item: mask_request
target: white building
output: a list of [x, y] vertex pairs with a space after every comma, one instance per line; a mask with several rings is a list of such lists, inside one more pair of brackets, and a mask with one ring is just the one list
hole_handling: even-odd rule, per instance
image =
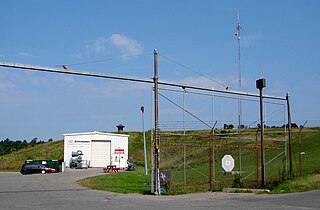
[[72, 152], [76, 153], [80, 150], [82, 153], [81, 157], [83, 161], [88, 163], [90, 167], [105, 167], [108, 165], [115, 165], [120, 168], [124, 168], [127, 167], [128, 151], [128, 139], [129, 135], [117, 134], [103, 132], [93, 131], [95, 132], [74, 133], [64, 134], [64, 162], [66, 163], [66, 167], [70, 167], [70, 161], [72, 157]]

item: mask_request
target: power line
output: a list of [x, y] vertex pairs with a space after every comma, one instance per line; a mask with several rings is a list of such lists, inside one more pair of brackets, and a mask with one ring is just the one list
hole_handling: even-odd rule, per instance
[[110, 61], [123, 59], [142, 56], [153, 54], [152, 52], [148, 52], [150, 53], [137, 54], [133, 55], [123, 56], [112, 58], [98, 60], [88, 61], [76, 63], [65, 64], [55, 65], [58, 66], [76, 66], [88, 64], [104, 62]]
[[[166, 88], [159, 88], [159, 90], [169, 91], [173, 92], [184, 93], [182, 92], [192, 94], [205, 96], [212, 97], [212, 96], [220, 98], [234, 99], [237, 100], [240, 98], [236, 96], [227, 96], [219, 94], [212, 94], [201, 92], [190, 91], [186, 90], [182, 90]], [[279, 105], [283, 106], [286, 104], [282, 103], [278, 103], [273, 101], [265, 100], [264, 103], [267, 104]], [[252, 99], [246, 98], [242, 98], [242, 100], [246, 101], [255, 102], [259, 102], [259, 100]]]
[[173, 104], [181, 109], [182, 109], [187, 113], [189, 114], [196, 119], [208, 127], [210, 128], [212, 127], [198, 117], [182, 107], [167, 97], [162, 94], [158, 93], [158, 94]]
[[[23, 64], [7, 62], [0, 62], [0, 67], [13, 68], [25, 70], [44, 72], [65, 74], [83, 76], [91, 77], [104, 78], [120, 80], [124, 80], [138, 82], [147, 83], [151, 84], [155, 82], [150, 78], [144, 78], [129, 76], [101, 73], [88, 72], [71, 70], [71, 69], [56, 68], [52, 67]], [[219, 93], [234, 95], [238, 95], [257, 98], [259, 95], [252, 93], [244, 92], [229, 90], [224, 90], [204, 87], [193, 85], [178, 83], [177, 82], [163, 81], [159, 80], [159, 85], [162, 85], [176, 87], [188, 88], [200, 91], [216, 92]], [[288, 99], [284, 97], [266, 95], [262, 95], [266, 99], [280, 100], [284, 101]]]
[[165, 58], [178, 65], [190, 71], [206, 78], [213, 82], [214, 82], [226, 88], [230, 88], [228, 86], [218, 81], [213, 79], [210, 77], [198, 72], [199, 71], [196, 71], [187, 66], [176, 61], [171, 58], [170, 58], [167, 56], [159, 54], [161, 57]]

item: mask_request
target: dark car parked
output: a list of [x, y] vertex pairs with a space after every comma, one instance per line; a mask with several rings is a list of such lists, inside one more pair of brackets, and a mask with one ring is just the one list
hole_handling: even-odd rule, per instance
[[24, 175], [28, 174], [39, 173], [45, 174], [46, 173], [54, 173], [56, 169], [48, 168], [45, 166], [41, 164], [23, 164], [21, 168], [20, 173]]

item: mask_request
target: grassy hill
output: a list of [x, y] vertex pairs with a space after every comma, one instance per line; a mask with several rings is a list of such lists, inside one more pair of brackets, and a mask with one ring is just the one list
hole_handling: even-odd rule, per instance
[[[22, 164], [27, 160], [45, 159], [46, 160], [63, 160], [64, 143], [62, 139], [61, 141], [56, 141], [48, 142], [23, 149], [11, 153], [6, 155], [0, 156], [0, 171], [19, 171]], [[129, 157], [132, 157], [137, 165], [143, 165], [144, 161], [143, 150], [143, 138], [141, 132], [126, 132], [125, 134], [130, 135], [129, 140]], [[150, 151], [150, 132], [147, 132], [146, 135], [148, 146], [148, 151]], [[150, 152], [147, 153], [150, 159]]]
[[[0, 157], [0, 171], [18, 171], [25, 160], [34, 159], [63, 159], [63, 140], [57, 141], [49, 142], [20, 150]], [[304, 129], [302, 134], [303, 150], [305, 154], [303, 158], [303, 174], [320, 173], [320, 162], [318, 161], [320, 157], [320, 129]], [[129, 157], [133, 158], [136, 164], [140, 165], [144, 165], [143, 150], [143, 137], [141, 132], [126, 132], [124, 133], [130, 135], [129, 140]], [[299, 166], [299, 140], [297, 132], [297, 128], [293, 133], [293, 155], [294, 153], [293, 161], [294, 173], [298, 176]], [[150, 131], [146, 133], [147, 151], [148, 158], [150, 166], [150, 153], [151, 141], [150, 139], [151, 135]], [[191, 148], [188, 152], [188, 156], [195, 157], [204, 150], [201, 148]], [[195, 138], [187, 139], [185, 136], [186, 141], [191, 142], [198, 143], [199, 140]], [[170, 167], [170, 161], [161, 163], [164, 168]], [[177, 159], [183, 159], [183, 154], [180, 152], [175, 154]], [[193, 133], [198, 134], [208, 133], [208, 131], [189, 131]], [[179, 163], [174, 167], [183, 167], [183, 164]], [[170, 137], [174, 143], [176, 137]], [[242, 142], [242, 144], [253, 144], [255, 143], [250, 143]], [[195, 164], [199, 164], [202, 160], [195, 162]], [[232, 144], [232, 142], [228, 142], [228, 144]], [[242, 160], [245, 160], [245, 155]], [[227, 132], [233, 132], [232, 130]], [[221, 143], [220, 141], [215, 143]], [[165, 160], [163, 155], [163, 160]], [[271, 134], [275, 135], [279, 134]], [[273, 137], [275, 136], [268, 136]]]
[[[320, 157], [320, 128], [315, 129], [303, 129], [302, 138], [303, 151], [305, 154], [303, 158], [303, 176], [299, 178], [299, 140], [298, 129], [293, 129], [293, 170], [294, 178], [298, 179], [297, 183], [289, 181], [276, 186], [276, 191], [283, 192], [291, 192], [286, 189], [297, 191], [304, 189], [318, 189], [319, 183], [318, 179], [313, 181], [308, 178], [310, 174], [320, 174], [320, 161], [318, 161]], [[0, 157], [0, 171], [18, 171], [25, 160], [32, 159], [63, 159], [63, 147], [64, 141], [57, 141], [49, 142], [20, 150]], [[122, 186], [131, 186], [130, 192], [137, 192], [144, 193], [151, 187], [144, 184], [150, 181], [150, 176], [144, 176], [143, 167], [140, 167], [138, 171], [134, 172], [130, 176], [126, 173], [120, 176], [114, 174], [94, 178], [82, 181], [89, 183], [81, 183], [85, 186], [92, 187], [96, 189], [118, 192], [118, 188], [119, 182]], [[183, 178], [183, 151], [177, 150], [176, 146], [165, 147], [163, 144], [161, 148], [164, 152], [161, 157], [161, 168], [167, 168], [173, 171], [177, 171], [173, 175], [176, 180]], [[143, 166], [144, 162], [143, 153], [143, 138], [141, 132], [124, 132], [129, 135], [129, 157], [132, 157], [137, 165]], [[177, 134], [166, 137], [163, 134], [161, 139], [162, 143], [197, 144], [208, 144], [207, 140], [202, 139], [193, 134], [203, 135], [207, 135], [209, 131], [188, 131], [187, 134], [191, 133], [195, 136], [182, 136]], [[198, 157], [205, 151], [209, 152], [208, 147], [188, 147], [187, 154], [188, 164], [197, 170], [202, 172], [208, 169], [207, 157], [199, 159]], [[255, 144], [253, 140], [236, 141], [219, 139], [217, 135], [214, 140], [214, 144], [227, 144], [231, 146], [251, 146]], [[243, 151], [242, 159], [243, 169], [247, 166], [254, 167], [254, 162], [250, 159], [253, 154]], [[151, 135], [150, 131], [146, 133], [147, 151], [150, 170], [150, 161]], [[188, 169], [188, 180], [195, 181], [202, 181], [198, 173], [193, 173], [193, 171]], [[199, 188], [190, 187], [188, 192], [207, 191], [208, 187], [204, 185], [195, 185]], [[266, 134], [266, 138], [281, 138], [281, 132], [276, 130], [270, 134]], [[218, 150], [214, 152], [216, 160], [220, 160], [219, 153], [223, 154], [233, 152], [230, 150]], [[226, 130], [222, 134], [219, 130], [215, 134], [233, 135], [236, 130]], [[244, 134], [249, 139], [255, 137], [253, 130], [251, 130], [251, 134]], [[174, 152], [172, 157], [166, 157], [165, 153], [171, 152], [171, 150]], [[175, 189], [172, 185], [173, 194], [179, 191], [184, 192], [179, 188]], [[105, 187], [107, 186], [115, 186], [113, 190]], [[218, 161], [215, 166], [220, 167], [220, 163]], [[268, 173], [273, 172], [269, 168]], [[219, 172], [216, 173], [218, 180]], [[222, 170], [217, 167], [217, 171]], [[136, 186], [132, 186], [133, 181]], [[274, 170], [276, 174], [279, 172]]]
[[[317, 127], [317, 129], [313, 129], [306, 132], [307, 133], [302, 133], [302, 146], [303, 150], [302, 150], [305, 154], [302, 159], [303, 167], [303, 174], [311, 174], [315, 173], [319, 174], [320, 172], [320, 160], [319, 162], [320, 156], [320, 131]], [[299, 175], [299, 167], [300, 169], [299, 160], [300, 156], [299, 145], [299, 140], [298, 135], [297, 133], [293, 135], [293, 170], [295, 174], [295, 175]]]
[[44, 159], [53, 160], [59, 160], [63, 159], [63, 142], [62, 140], [60, 141], [54, 141], [41, 144], [31, 147], [22, 149], [18, 151], [2, 156], [0, 156], [0, 171], [19, 171], [21, 166], [25, 161], [26, 160]]
[[[293, 146], [293, 179], [283, 181], [275, 179], [275, 182], [270, 182], [267, 187], [272, 193], [297, 192], [320, 189], [320, 162], [318, 161], [320, 157], [320, 129], [307, 129], [303, 129], [302, 138], [303, 151], [305, 154], [303, 157], [303, 176], [300, 176], [299, 169], [299, 137], [298, 133], [299, 129], [294, 129], [292, 134]], [[127, 173], [103, 175], [84, 179], [78, 182], [83, 186], [95, 189], [121, 193], [139, 193], [144, 194], [150, 192], [150, 186], [146, 185], [150, 181], [150, 176], [145, 176], [142, 166], [138, 170], [131, 173]], [[172, 179], [177, 180], [184, 176], [182, 172], [183, 167], [183, 152], [177, 149], [179, 144], [187, 144], [191, 142], [195, 144], [207, 144], [208, 142], [202, 141], [198, 136], [186, 136], [172, 135], [167, 139], [161, 137], [161, 142], [177, 143], [175, 145], [167, 148], [162, 144], [161, 150], [164, 151], [161, 156], [161, 168], [168, 168], [171, 172]], [[207, 159], [206, 161], [203, 155], [201, 159], [195, 158], [209, 148], [205, 147], [197, 147], [193, 146], [188, 149], [187, 156], [191, 160], [187, 163], [202, 173], [208, 168]], [[140, 133], [130, 134], [133, 138], [129, 144], [129, 148], [133, 156], [142, 163], [142, 153], [143, 143]], [[228, 140], [222, 140], [216, 136], [214, 140], [214, 144], [227, 144], [231, 146], [251, 146], [255, 145], [255, 141], [249, 140], [236, 141]], [[249, 166], [254, 168], [255, 162], [250, 159], [252, 151], [247, 152], [243, 151], [242, 162], [244, 168]], [[187, 192], [205, 192], [209, 190], [208, 185], [196, 185], [187, 185]], [[185, 193], [183, 186], [175, 185], [171, 183], [168, 188], [167, 194], [174, 194]], [[276, 129], [267, 131], [271, 132], [265, 135], [266, 138], [279, 139], [283, 138], [283, 132]], [[192, 171], [187, 169], [187, 176], [189, 180], [197, 182], [201, 179], [201, 175], [192, 173]], [[217, 168], [216, 179], [222, 181], [228, 177], [232, 182], [221, 187], [231, 187], [234, 176], [223, 176], [218, 177], [219, 171], [222, 169]], [[273, 170], [268, 164], [267, 172], [270, 176], [273, 173], [277, 175], [274, 177], [282, 178], [277, 168]], [[275, 164], [284, 167], [282, 156], [279, 160], [275, 159]], [[251, 130], [251, 134], [244, 134], [249, 139], [255, 136], [255, 131]], [[209, 131], [193, 131], [192, 134], [207, 134]], [[269, 155], [275, 157], [279, 152], [274, 153], [267, 150]], [[172, 149], [174, 155], [166, 158], [166, 153], [170, 153]], [[234, 134], [235, 130], [230, 130], [222, 133]], [[267, 146], [276, 146], [274, 142], [268, 142]], [[221, 150], [222, 154], [231, 152], [231, 150]], [[221, 188], [216, 188], [213, 190], [218, 190]], [[216, 164], [218, 168], [221, 165]]]

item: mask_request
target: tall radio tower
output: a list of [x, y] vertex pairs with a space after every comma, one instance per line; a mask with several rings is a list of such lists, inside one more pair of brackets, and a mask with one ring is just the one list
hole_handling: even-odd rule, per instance
[[[237, 22], [235, 36], [237, 37], [238, 47], [238, 75], [239, 89], [240, 91], [242, 86], [241, 69], [241, 60], [240, 41], [240, 37], [242, 26], [241, 28], [240, 23], [239, 10], [237, 10]], [[238, 107], [238, 126], [239, 134], [242, 124], [242, 103], [241, 96], [239, 96]]]

